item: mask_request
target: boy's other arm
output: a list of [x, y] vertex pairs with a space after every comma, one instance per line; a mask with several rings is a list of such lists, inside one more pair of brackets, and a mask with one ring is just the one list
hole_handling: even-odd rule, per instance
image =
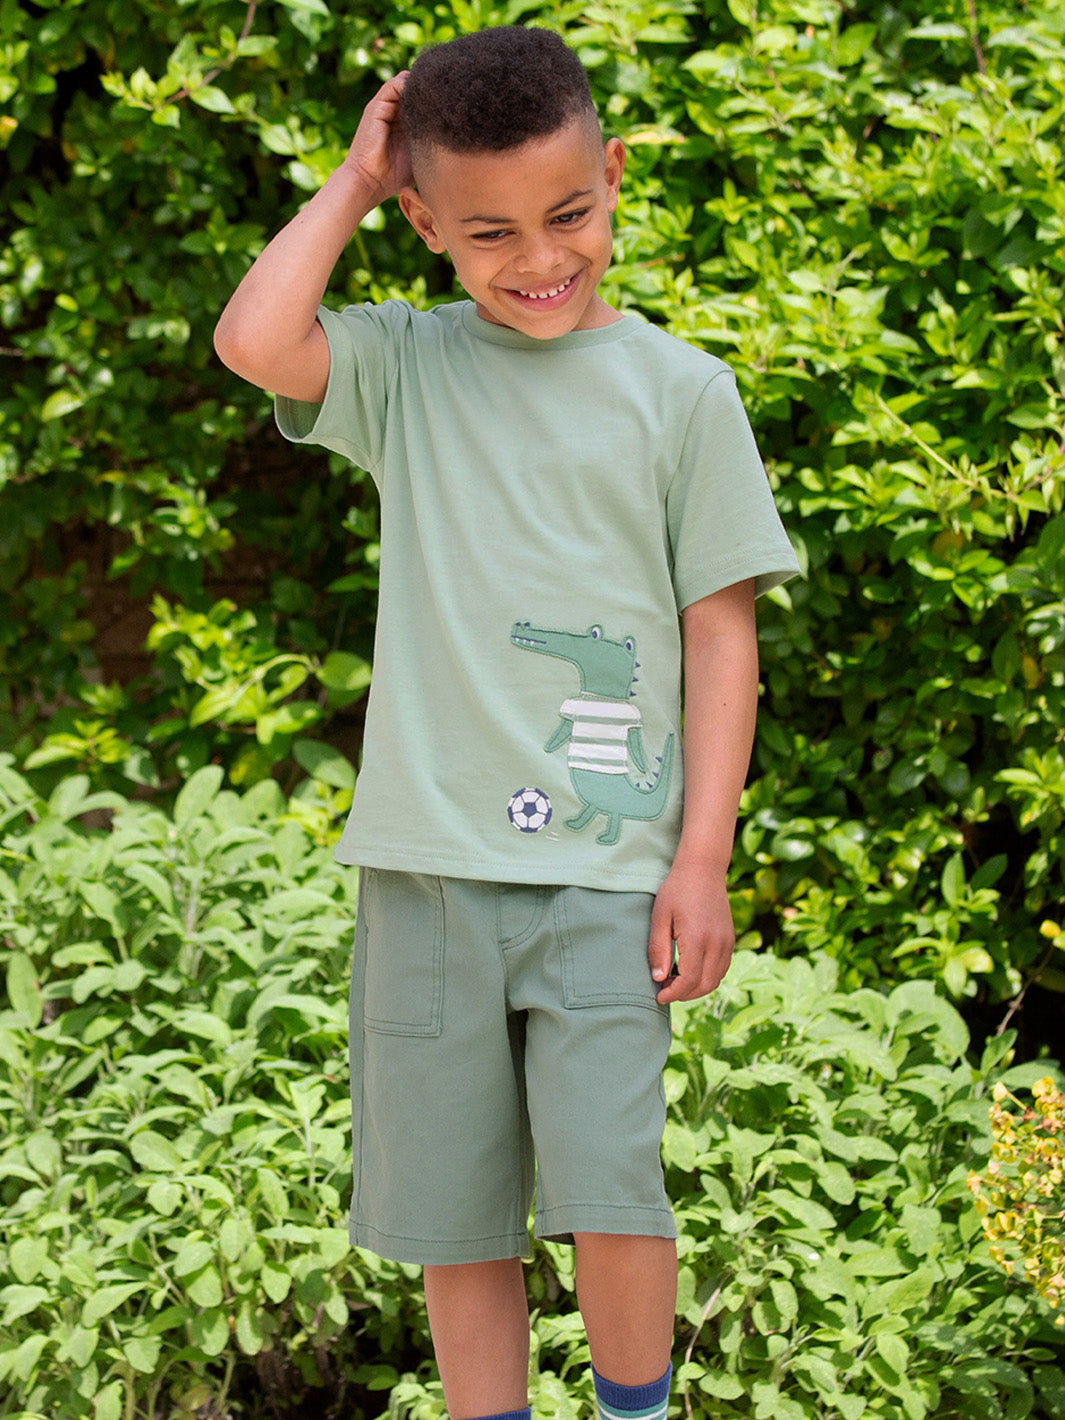
[[344, 162], [300, 212], [263, 250], [226, 306], [215, 330], [214, 346], [222, 362], [246, 380], [273, 393], [317, 404], [324, 398], [330, 367], [329, 347], [316, 315], [334, 266], [360, 222], [374, 208], [411, 182], [409, 153], [398, 124], [399, 99], [406, 73], [387, 82], [366, 108]]
[[[655, 900], [648, 954], [654, 979], [664, 984], [657, 997], [661, 1003], [699, 998], [713, 991], [724, 977], [731, 960], [735, 938], [726, 885], [741, 793], [744, 787], [753, 741], [758, 694], [758, 666], [753, 579], [723, 589], [686, 607], [682, 614], [684, 665], [684, 800], [682, 833], [673, 865]], [[676, 941], [677, 975], [669, 976]]]

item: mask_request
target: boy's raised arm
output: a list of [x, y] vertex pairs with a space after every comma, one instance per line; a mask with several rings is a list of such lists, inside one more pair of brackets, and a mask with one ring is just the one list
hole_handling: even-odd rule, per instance
[[214, 346], [222, 362], [247, 381], [277, 394], [309, 402], [322, 402], [331, 365], [327, 341], [316, 315], [333, 268], [359, 223], [371, 210], [412, 182], [409, 153], [398, 124], [399, 97], [406, 77], [405, 71], [384, 85], [365, 110], [345, 161], [292, 221], [263, 250], [228, 303], [215, 329]]

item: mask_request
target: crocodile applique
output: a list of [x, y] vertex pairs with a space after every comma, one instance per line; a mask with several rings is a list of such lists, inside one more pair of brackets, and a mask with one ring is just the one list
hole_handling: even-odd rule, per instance
[[568, 661], [577, 667], [580, 678], [580, 693], [566, 700], [559, 709], [560, 723], [543, 748], [549, 754], [568, 743], [568, 765], [572, 785], [585, 807], [578, 815], [564, 822], [571, 831], [584, 830], [600, 813], [607, 818], [606, 828], [596, 837], [599, 844], [617, 843], [624, 819], [650, 821], [662, 815], [668, 799], [674, 749], [674, 734], [669, 734], [650, 783], [643, 785], [631, 776], [631, 767], [644, 774], [648, 767], [638, 709], [630, 702], [635, 694], [635, 643], [631, 637], [622, 642], [607, 639], [598, 625], [579, 633], [534, 628], [526, 622], [513, 625], [511, 643], [522, 649]]

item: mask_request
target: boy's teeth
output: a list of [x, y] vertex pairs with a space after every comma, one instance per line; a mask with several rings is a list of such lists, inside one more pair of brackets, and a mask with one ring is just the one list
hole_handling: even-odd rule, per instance
[[561, 293], [570, 284], [568, 280], [558, 286], [549, 290], [541, 292], [533, 292], [521, 291], [520, 293], [525, 297], [533, 299], [547, 299]]

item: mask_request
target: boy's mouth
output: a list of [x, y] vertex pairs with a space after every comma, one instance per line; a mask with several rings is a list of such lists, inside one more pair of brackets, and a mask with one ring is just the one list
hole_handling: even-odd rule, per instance
[[576, 274], [562, 282], [541, 291], [529, 291], [513, 288], [511, 292], [525, 300], [539, 302], [548, 302], [561, 296], [570, 289], [577, 278]]

